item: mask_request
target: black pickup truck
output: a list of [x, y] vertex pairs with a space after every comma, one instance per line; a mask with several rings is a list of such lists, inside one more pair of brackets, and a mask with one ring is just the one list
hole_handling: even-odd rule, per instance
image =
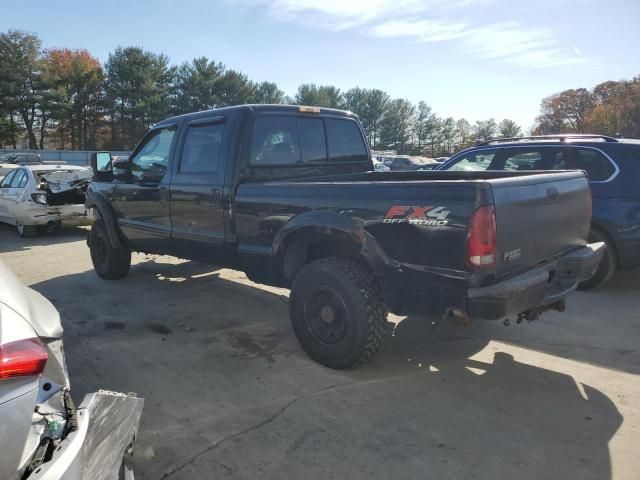
[[399, 314], [422, 313], [463, 323], [476, 319], [533, 319], [547, 309], [564, 310], [564, 298], [596, 268], [603, 253], [603, 243], [587, 244], [592, 202], [583, 171], [525, 172], [373, 172], [369, 149], [357, 117], [348, 112], [314, 107], [247, 105], [172, 117], [152, 127], [128, 158], [112, 159], [108, 152], [98, 152], [92, 160], [96, 178], [88, 190], [87, 207], [93, 208], [97, 218], [87, 239], [96, 274], [105, 279], [123, 278], [129, 271], [132, 251], [165, 254], [240, 270], [256, 282], [290, 288], [290, 317], [295, 333], [305, 351], [317, 361], [332, 368], [345, 368], [370, 357], [383, 341], [387, 311]]

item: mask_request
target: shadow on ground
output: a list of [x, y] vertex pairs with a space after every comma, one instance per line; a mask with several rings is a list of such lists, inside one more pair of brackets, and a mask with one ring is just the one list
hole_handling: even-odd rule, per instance
[[192, 478], [204, 474], [211, 478], [576, 478], [611, 479], [608, 443], [623, 421], [615, 406], [603, 393], [564, 374], [517, 362], [508, 354], [496, 350], [491, 363], [469, 360], [494, 338], [556, 354], [626, 370], [634, 370], [616, 355], [578, 347], [583, 340], [580, 319], [593, 305], [580, 308], [568, 322], [565, 344], [539, 335], [555, 336], [553, 325], [562, 321], [561, 316], [508, 330], [498, 324], [484, 324], [467, 329], [433, 325], [423, 318], [411, 317], [400, 322], [371, 364], [340, 372], [326, 369], [309, 360], [301, 351], [289, 327], [287, 297], [222, 277], [210, 267], [192, 263], [172, 264], [145, 261], [134, 266], [126, 279], [116, 282], [100, 281], [92, 271], [55, 278], [32, 286], [54, 301], [64, 319], [67, 358], [75, 397], [98, 388], [137, 392], [146, 399], [135, 463], [140, 478]]
[[33, 237], [25, 238], [20, 237], [15, 227], [4, 223], [0, 223], [0, 253], [13, 252], [13, 251], [28, 250], [35, 246], [44, 246], [62, 243], [72, 242], [85, 239], [88, 231], [86, 227], [62, 225], [52, 232], [42, 231], [37, 235]]

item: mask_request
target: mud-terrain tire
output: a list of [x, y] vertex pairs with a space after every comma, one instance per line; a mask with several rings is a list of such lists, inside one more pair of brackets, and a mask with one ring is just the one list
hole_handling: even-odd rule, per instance
[[93, 224], [89, 236], [89, 244], [91, 257], [94, 268], [99, 277], [108, 280], [120, 279], [126, 276], [130, 268], [131, 260], [131, 253], [128, 249], [122, 248], [113, 248], [109, 240], [103, 220], [97, 219]]
[[606, 250], [596, 271], [592, 276], [579, 283], [578, 288], [580, 290], [588, 290], [600, 287], [609, 281], [616, 271], [617, 269], [617, 257], [615, 248], [611, 242], [605, 236], [594, 230], [592, 230], [589, 235], [588, 240], [589, 243], [604, 242], [606, 246]]
[[303, 349], [311, 358], [325, 366], [336, 369], [347, 368], [367, 360], [376, 353], [384, 338], [387, 314], [378, 285], [373, 274], [356, 261], [345, 258], [330, 257], [315, 261], [305, 266], [295, 277], [290, 296], [290, 318], [294, 332]]

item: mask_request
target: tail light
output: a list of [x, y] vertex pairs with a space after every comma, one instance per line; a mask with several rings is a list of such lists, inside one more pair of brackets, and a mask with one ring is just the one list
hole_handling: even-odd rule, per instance
[[482, 268], [486, 268], [495, 266], [497, 254], [496, 238], [497, 236], [495, 210], [493, 205], [487, 205], [479, 208], [475, 210], [470, 219], [467, 241], [468, 260], [470, 264]]
[[0, 345], [0, 380], [5, 379], [24, 376], [31, 376], [40, 375], [44, 370], [48, 357], [45, 345], [39, 339], [33, 338], [13, 342]]

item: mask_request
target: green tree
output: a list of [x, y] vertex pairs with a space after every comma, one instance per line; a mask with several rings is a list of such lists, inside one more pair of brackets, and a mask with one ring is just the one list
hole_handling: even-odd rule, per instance
[[158, 122], [170, 112], [171, 95], [177, 68], [169, 66], [168, 57], [150, 52], [138, 47], [119, 47], [110, 55], [105, 65], [106, 75], [106, 105], [110, 112], [112, 133], [111, 140], [112, 148], [132, 148], [138, 138], [144, 134], [151, 124]]
[[520, 127], [517, 123], [512, 120], [508, 119], [503, 119], [498, 126], [499, 134], [501, 137], [506, 138], [517, 137], [522, 135], [522, 131]]
[[185, 62], [177, 68], [172, 111], [177, 114], [201, 111], [215, 108], [220, 104], [219, 89], [219, 83], [224, 71], [224, 65], [210, 60], [205, 57], [194, 58], [191, 62]]
[[0, 34], [0, 94], [3, 112], [8, 115], [13, 146], [16, 146], [16, 118], [20, 121], [26, 130], [29, 148], [38, 149], [38, 143], [35, 133], [36, 123], [38, 122], [39, 108], [46, 87], [43, 83], [41, 68], [41, 41], [36, 35], [16, 30], [10, 30], [9, 32]]
[[423, 146], [430, 140], [433, 135], [437, 125], [437, 117], [433, 112], [431, 107], [423, 101], [420, 101], [417, 107], [413, 126], [415, 138], [417, 141], [417, 147], [418, 153], [422, 153]]
[[380, 136], [381, 125], [390, 103], [390, 96], [384, 91], [377, 89], [365, 90], [366, 100], [366, 107], [360, 119], [364, 129], [369, 139], [369, 143], [373, 149], [377, 147]]
[[410, 146], [409, 142], [411, 138], [413, 126], [414, 107], [411, 102], [405, 99], [393, 99], [390, 103], [382, 120], [380, 136], [380, 143], [386, 147], [396, 150], [399, 153], [407, 153]]
[[474, 140], [473, 135], [471, 124], [464, 117], [456, 121], [456, 150], [462, 149], [472, 145]]
[[305, 105], [329, 108], [340, 108], [342, 104], [342, 96], [340, 91], [337, 87], [331, 86], [318, 86], [314, 84], [301, 84], [295, 96], [295, 103], [299, 105]]
[[495, 138], [498, 130], [498, 126], [493, 118], [487, 120], [481, 121], [477, 121], [472, 130], [475, 140], [482, 141], [487, 141], [493, 138]]
[[260, 104], [282, 104], [286, 103], [287, 98], [284, 92], [278, 88], [276, 83], [264, 81], [258, 84], [255, 89], [255, 97], [254, 102]]
[[255, 84], [249, 80], [246, 75], [234, 70], [226, 70], [217, 83], [217, 89], [220, 100], [218, 106], [221, 107], [251, 103], [256, 97], [257, 88]]

